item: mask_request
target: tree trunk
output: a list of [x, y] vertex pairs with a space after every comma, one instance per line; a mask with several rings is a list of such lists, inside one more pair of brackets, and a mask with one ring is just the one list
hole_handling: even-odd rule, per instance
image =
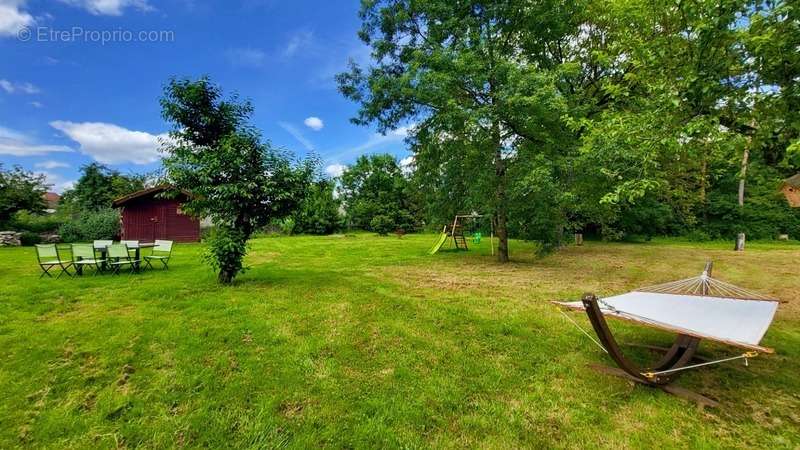
[[222, 284], [231, 284], [235, 275], [236, 274], [229, 270], [221, 269], [218, 275], [218, 282]]
[[746, 178], [747, 168], [749, 157], [749, 149], [750, 145], [748, 141], [747, 147], [745, 147], [742, 159], [740, 176], [738, 194], [738, 203], [739, 207], [744, 207], [745, 182]]
[[708, 174], [708, 156], [707, 145], [704, 149], [701, 165], [700, 193], [699, 194], [703, 221], [704, 225], [708, 226], [708, 213], [707, 196]]
[[495, 146], [494, 163], [495, 167], [495, 195], [496, 209], [495, 213], [496, 225], [496, 232], [499, 240], [498, 247], [498, 261], [504, 263], [509, 262], [507, 219], [508, 211], [506, 192], [506, 165], [502, 153], [502, 143], [500, 137], [499, 125], [495, 124], [494, 129], [493, 143]]

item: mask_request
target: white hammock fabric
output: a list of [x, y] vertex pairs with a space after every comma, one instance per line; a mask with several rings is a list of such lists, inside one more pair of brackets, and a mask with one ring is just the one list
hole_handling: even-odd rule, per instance
[[[625, 294], [604, 298], [598, 302], [604, 315], [641, 323], [652, 327], [716, 341], [731, 345], [772, 354], [773, 350], [759, 345], [774, 317], [778, 306], [777, 301], [712, 278], [704, 274], [698, 277], [640, 289]], [[578, 310], [584, 310], [582, 302], [557, 302], [563, 306]]]

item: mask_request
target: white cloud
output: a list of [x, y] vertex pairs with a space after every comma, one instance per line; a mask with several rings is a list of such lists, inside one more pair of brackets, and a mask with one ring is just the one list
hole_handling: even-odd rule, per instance
[[42, 171], [40, 172], [36, 172], [37, 175], [43, 175], [45, 178], [45, 184], [50, 186], [49, 189], [60, 194], [66, 190], [70, 189], [74, 186], [75, 182], [74, 180], [67, 180], [63, 177], [57, 174], [52, 173], [47, 171]]
[[29, 14], [21, 9], [25, 6], [25, 0], [0, 0], [0, 37], [5, 36], [17, 36], [20, 31], [25, 27], [33, 26], [34, 18]]
[[413, 126], [405, 126], [390, 131], [386, 134], [374, 133], [365, 143], [360, 146], [355, 148], [354, 151], [360, 153], [382, 144], [394, 142], [400, 142], [406, 139]]
[[34, 156], [43, 155], [56, 152], [72, 152], [73, 150], [69, 147], [57, 145], [43, 145], [33, 142], [33, 140], [21, 133], [4, 127], [0, 127], [0, 154], [4, 155], [21, 156]]
[[130, 162], [136, 164], [148, 164], [157, 161], [160, 157], [161, 140], [168, 139], [168, 134], [155, 135], [145, 132], [130, 130], [113, 124], [92, 122], [76, 123], [65, 121], [55, 121], [50, 123], [52, 127], [62, 132], [71, 139], [79, 143], [81, 152], [91, 156], [97, 161], [104, 164], [118, 164]]
[[292, 35], [289, 41], [284, 49], [283, 54], [286, 57], [290, 57], [296, 54], [300, 50], [310, 46], [313, 40], [313, 32], [306, 30], [301, 30]]
[[410, 156], [400, 160], [399, 163], [400, 167], [404, 174], [408, 175], [414, 170], [415, 166], [415, 160], [414, 156]]
[[301, 131], [294, 126], [288, 123], [284, 122], [278, 122], [278, 125], [291, 135], [302, 145], [309, 151], [315, 151], [315, 146], [305, 137]]
[[308, 127], [316, 131], [320, 130], [324, 127], [324, 123], [320, 118], [313, 116], [309, 117], [304, 120], [304, 124]]
[[8, 93], [11, 94], [19, 93], [22, 94], [37, 94], [41, 92], [39, 88], [28, 82], [15, 83], [4, 79], [0, 79], [0, 87]]
[[244, 67], [261, 67], [264, 65], [266, 58], [266, 54], [261, 50], [250, 48], [241, 48], [237, 49], [231, 49], [226, 52], [226, 56], [233, 65]]
[[347, 166], [342, 164], [331, 164], [324, 168], [326, 174], [332, 177], [340, 177], [347, 168]]
[[404, 141], [413, 130], [415, 124], [411, 124], [390, 131], [386, 134], [374, 133], [363, 143], [357, 146], [334, 154], [328, 155], [327, 160], [332, 161], [346, 159], [353, 156], [357, 156], [363, 154], [369, 150], [380, 146]]
[[41, 102], [35, 101], [33, 101], [28, 104], [35, 108], [40, 109], [44, 107], [44, 106]]
[[41, 162], [35, 164], [35, 167], [38, 168], [50, 170], [60, 168], [67, 168], [71, 166], [67, 163], [53, 160], [49, 160]]
[[59, 0], [62, 2], [73, 6], [82, 8], [86, 10], [91, 14], [96, 15], [121, 16], [126, 8], [133, 8], [145, 12], [152, 11], [155, 9], [145, 0]]

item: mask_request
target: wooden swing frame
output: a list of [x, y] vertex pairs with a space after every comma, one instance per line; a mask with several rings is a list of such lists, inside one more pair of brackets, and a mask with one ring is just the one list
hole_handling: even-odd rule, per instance
[[[459, 225], [459, 219], [476, 219], [486, 217], [490, 217], [490, 232], [491, 254], [494, 255], [494, 220], [490, 215], [478, 214], [457, 214], [455, 217], [450, 229], [449, 234], [453, 241], [454, 246], [458, 249], [461, 248], [456, 238], [455, 231]], [[468, 250], [465, 239], [462, 232], [461, 236], [463, 240], [463, 249]]]

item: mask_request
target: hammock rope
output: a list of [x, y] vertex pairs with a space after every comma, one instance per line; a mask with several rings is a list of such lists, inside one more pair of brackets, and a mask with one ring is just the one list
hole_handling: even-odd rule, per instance
[[741, 300], [761, 300], [776, 301], [772, 298], [746, 289], [741, 288], [730, 283], [713, 278], [704, 272], [699, 276], [675, 281], [637, 289], [635, 291], [668, 294], [699, 295], [706, 297], [712, 297], [736, 299]]
[[566, 314], [563, 310], [559, 309], [559, 312], [570, 322], [593, 342], [602, 350], [606, 353], [609, 353], [602, 344], [593, 337], [583, 328], [579, 324]]
[[745, 359], [745, 366], [749, 366], [748, 359], [758, 356], [758, 352], [753, 351], [751, 352], [747, 352], [741, 355], [696, 364], [670, 369], [659, 371], [642, 373], [643, 376], [652, 379], [659, 375], [673, 373], [685, 370], [697, 368], [741, 359]]

